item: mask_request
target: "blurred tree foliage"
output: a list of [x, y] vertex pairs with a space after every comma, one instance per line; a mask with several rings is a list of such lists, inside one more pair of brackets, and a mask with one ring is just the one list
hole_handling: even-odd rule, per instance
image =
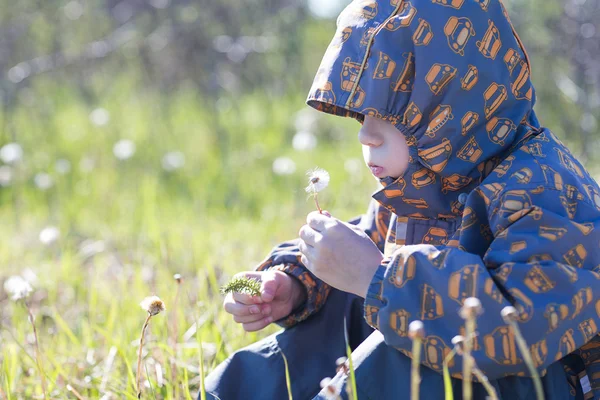
[[[266, 98], [265, 107], [271, 107], [284, 97], [293, 97], [300, 103], [305, 96], [321, 56], [335, 28], [335, 19], [315, 19], [304, 2], [297, 0], [200, 0], [99, 0], [45, 1], [21, 0], [2, 7], [0, 15], [0, 67], [4, 74], [0, 84], [5, 140], [14, 139], [14, 128], [11, 124], [11, 114], [16, 107], [41, 97], [47, 99], [29, 111], [43, 118], [60, 102], [60, 94], [75, 92], [84, 104], [94, 107], [118, 85], [136, 93], [152, 92], [161, 94], [158, 112], [169, 113], [170, 94], [180, 91], [192, 91], [213, 120], [209, 122], [220, 145], [226, 147], [228, 134], [218, 116], [225, 109], [239, 115], [240, 98], [259, 91]], [[534, 81], [538, 92], [538, 112], [543, 122], [572, 144], [586, 162], [600, 148], [596, 140], [600, 108], [600, 0], [506, 0], [508, 10], [532, 57]]]

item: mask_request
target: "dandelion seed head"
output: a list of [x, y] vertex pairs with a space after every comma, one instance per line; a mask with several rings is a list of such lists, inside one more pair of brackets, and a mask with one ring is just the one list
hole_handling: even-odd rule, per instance
[[518, 316], [518, 312], [515, 307], [509, 306], [505, 307], [501, 310], [501, 315], [503, 319], [506, 323], [508, 323], [513, 320], [516, 320]]
[[13, 170], [10, 166], [4, 165], [5, 166], [0, 166], [0, 186], [8, 186], [12, 183], [13, 177]]
[[68, 3], [67, 3], [64, 8], [64, 12], [67, 18], [73, 21], [74, 21], [80, 18], [83, 14], [84, 10], [82, 4], [77, 1], [72, 1]]
[[292, 141], [292, 145], [296, 151], [306, 151], [314, 149], [317, 145], [317, 139], [315, 135], [309, 131], [298, 131], [294, 136]]
[[475, 317], [482, 313], [482, 309], [481, 302], [478, 298], [474, 297], [470, 297], [465, 300], [463, 306], [459, 312], [461, 318], [466, 319], [470, 317]]
[[462, 355], [463, 345], [464, 347], [465, 338], [461, 335], [457, 335], [452, 338], [451, 343], [454, 345], [456, 350], [459, 355]]
[[21, 161], [23, 156], [23, 150], [21, 146], [17, 143], [8, 143], [0, 148], [0, 158], [4, 163], [8, 164], [12, 164]]
[[71, 170], [71, 164], [69, 160], [65, 159], [58, 159], [55, 163], [55, 169], [59, 174], [64, 175], [70, 172]]
[[54, 181], [52, 177], [48, 174], [43, 172], [35, 175], [34, 180], [34, 182], [37, 188], [44, 191], [49, 189], [54, 185]]
[[173, 171], [182, 168], [185, 164], [185, 157], [183, 153], [178, 151], [173, 151], [165, 154], [162, 159], [162, 166], [164, 170], [169, 171]]
[[110, 120], [110, 115], [108, 111], [106, 109], [102, 108], [96, 108], [91, 112], [89, 116], [90, 120], [94, 125], [99, 126], [103, 126], [107, 125]]
[[409, 329], [408, 336], [412, 339], [418, 338], [423, 339], [425, 335], [424, 325], [422, 321], [418, 320], [414, 320], [416, 321], [412, 321], [409, 325]]
[[306, 193], [314, 194], [319, 192], [327, 187], [330, 181], [330, 176], [328, 172], [324, 170], [319, 168], [314, 169], [307, 172], [308, 180], [308, 185], [305, 189]]
[[181, 283], [182, 281], [182, 275], [180, 274], [174, 274], [173, 278], [174, 278], [177, 283]]
[[293, 174], [296, 170], [296, 166], [295, 162], [291, 159], [287, 157], [279, 157], [274, 160], [272, 167], [273, 172], [278, 175], [289, 175]]
[[16, 301], [28, 297], [33, 291], [33, 289], [29, 282], [20, 276], [10, 276], [4, 283], [4, 288], [6, 292], [10, 295], [12, 299]]
[[115, 157], [121, 160], [126, 160], [130, 158], [135, 154], [136, 148], [135, 143], [130, 140], [125, 139], [117, 142], [113, 147], [113, 153]]
[[95, 167], [95, 161], [93, 158], [89, 157], [86, 156], [81, 159], [79, 165], [80, 170], [84, 173], [88, 173], [92, 171]]
[[152, 316], [156, 315], [165, 310], [165, 306], [163, 302], [159, 297], [155, 296], [150, 296], [143, 299], [140, 303], [141, 308], [148, 312]]
[[58, 240], [60, 236], [60, 232], [58, 228], [53, 226], [48, 226], [41, 230], [40, 234], [39, 235], [39, 239], [43, 244], [48, 246], [54, 243]]
[[24, 268], [26, 269], [22, 270], [20, 275], [28, 282], [33, 286], [37, 285], [38, 280], [37, 275], [31, 268]]

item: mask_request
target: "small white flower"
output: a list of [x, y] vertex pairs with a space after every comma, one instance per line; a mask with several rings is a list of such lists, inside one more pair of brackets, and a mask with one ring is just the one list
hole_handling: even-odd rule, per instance
[[45, 173], [37, 173], [34, 178], [34, 182], [37, 187], [42, 190], [47, 190], [51, 188], [53, 186], [54, 182], [52, 178], [49, 174]]
[[295, 116], [295, 120], [294, 124], [297, 131], [302, 131], [313, 130], [315, 127], [319, 117], [320, 117], [320, 113], [312, 108], [306, 107], [301, 110], [297, 112]]
[[9, 143], [0, 148], [0, 158], [4, 163], [8, 164], [12, 164], [21, 161], [23, 156], [23, 150], [21, 146], [17, 143]]
[[293, 174], [296, 170], [296, 166], [295, 162], [291, 159], [287, 157], [279, 157], [274, 160], [272, 167], [274, 173], [278, 175], [289, 175]]
[[148, 312], [149, 314], [153, 316], [165, 310], [165, 306], [163, 302], [159, 297], [155, 296], [151, 296], [144, 298], [140, 304], [141, 308]]
[[324, 189], [328, 186], [330, 180], [330, 176], [328, 172], [320, 168], [316, 168], [307, 172], [308, 180], [308, 186], [305, 188], [306, 192], [312, 194], [317, 193]]
[[363, 161], [357, 158], [349, 158], [351, 159], [347, 159], [344, 163], [344, 169], [351, 175], [361, 174], [360, 173], [364, 163]]
[[317, 145], [317, 139], [315, 135], [309, 131], [298, 131], [294, 136], [292, 141], [292, 145], [296, 150], [301, 151], [305, 151], [314, 149]]
[[81, 172], [88, 173], [92, 171], [95, 167], [95, 161], [93, 158], [89, 157], [86, 156], [81, 159], [79, 165]]
[[21, 276], [34, 287], [37, 284], [38, 280], [37, 275], [34, 270], [28, 267], [21, 271]]
[[60, 233], [59, 229], [53, 226], [49, 226], [41, 230], [39, 236], [39, 240], [45, 245], [50, 245], [57, 241], [60, 237]]
[[2, 166], [0, 166], [0, 186], [8, 186], [12, 183], [13, 177], [13, 171], [11, 167], [6, 165]]
[[178, 151], [173, 151], [165, 154], [162, 159], [162, 167], [167, 171], [173, 171], [182, 168], [185, 164], [185, 157], [183, 153]]
[[113, 148], [113, 152], [116, 157], [121, 160], [125, 160], [131, 158], [135, 154], [136, 148], [135, 144], [130, 140], [121, 140], [116, 143]]
[[4, 283], [4, 288], [7, 293], [10, 294], [12, 299], [16, 301], [28, 297], [33, 290], [30, 284], [25, 279], [20, 276], [10, 276]]
[[94, 125], [99, 126], [105, 126], [110, 120], [110, 115], [108, 111], [106, 109], [102, 108], [97, 108], [92, 111], [89, 116], [90, 120]]
[[64, 175], [70, 172], [71, 170], [71, 164], [69, 160], [65, 159], [58, 159], [55, 163], [55, 168], [58, 173], [62, 175]]
[[74, 21], [80, 18], [83, 14], [84, 10], [82, 4], [77, 1], [72, 1], [67, 4], [66, 4], [64, 8], [64, 12], [67, 18]]

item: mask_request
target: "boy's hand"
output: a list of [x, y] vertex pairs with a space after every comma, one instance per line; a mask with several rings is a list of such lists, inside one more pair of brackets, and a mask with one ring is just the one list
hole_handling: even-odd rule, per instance
[[287, 316], [297, 307], [306, 301], [306, 290], [299, 280], [281, 271], [253, 271], [236, 274], [234, 278], [244, 277], [253, 278], [261, 281], [261, 296], [255, 296], [239, 293], [227, 293], [223, 305], [225, 311], [233, 315], [234, 321], [242, 324], [244, 330], [248, 332], [261, 330], [271, 323]]
[[305, 266], [319, 278], [330, 285], [340, 290], [355, 294], [364, 298], [374, 274], [383, 259], [383, 255], [373, 241], [360, 228], [319, 212], [312, 212], [307, 217], [307, 224], [300, 229], [300, 250], [303, 254], [301, 260]]

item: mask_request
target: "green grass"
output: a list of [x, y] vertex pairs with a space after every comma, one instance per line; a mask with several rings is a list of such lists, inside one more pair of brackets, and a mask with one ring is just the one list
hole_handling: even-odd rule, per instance
[[[258, 333], [247, 334], [221, 309], [222, 297], [218, 289], [237, 272], [251, 269], [279, 242], [295, 237], [308, 212], [315, 208], [304, 192], [306, 170], [318, 166], [331, 172], [331, 185], [319, 197], [321, 205], [335, 216], [346, 220], [364, 211], [375, 184], [364, 169], [352, 173], [343, 169], [346, 159], [361, 157], [356, 137], [358, 123], [326, 116], [318, 122], [319, 147], [311, 152], [298, 152], [291, 146], [295, 112], [304, 108], [303, 96], [270, 98], [258, 93], [231, 100], [233, 108], [215, 113], [206, 108], [210, 101], [185, 90], [166, 98], [155, 92], [134, 94], [114, 84], [99, 104], [88, 107], [70, 88], [39, 78], [35, 93], [53, 93], [52, 98], [38, 97], [35, 108], [21, 106], [0, 117], [5, 126], [0, 145], [15, 140], [24, 148], [24, 159], [15, 169], [14, 184], [0, 189], [0, 218], [0, 281], [17, 274], [35, 273], [34, 292], [29, 299], [38, 331], [49, 398], [73, 398], [66, 385], [70, 385], [85, 398], [99, 398], [110, 392], [113, 398], [135, 399], [135, 370], [139, 333], [146, 315], [138, 304], [144, 297], [155, 294], [165, 302], [167, 311], [153, 317], [145, 338], [143, 367], [151, 384], [144, 387], [144, 398], [170, 399], [195, 398], [199, 392], [202, 369], [206, 375], [232, 352], [277, 330], [275, 326]], [[10, 300], [0, 286], [0, 399], [41, 398], [42, 386], [35, 362], [31, 328], [25, 308]], [[170, 173], [161, 168], [162, 155], [175, 149], [184, 153], [186, 161], [184, 168]], [[118, 161], [112, 153], [112, 146], [119, 139], [132, 139], [138, 150], [130, 160]], [[293, 175], [279, 176], [272, 173], [273, 159], [283, 156], [293, 159], [298, 169]], [[59, 242], [47, 247], [38, 240], [39, 231], [50, 224], [60, 228]], [[89, 114], [97, 105], [109, 110], [110, 124], [98, 128], [89, 122]], [[44, 192], [34, 185], [33, 178], [37, 172], [48, 172], [54, 179], [54, 187]], [[57, 159], [69, 159], [73, 170], [64, 176], [54, 168]], [[180, 295], [176, 303], [176, 272], [183, 276]], [[94, 164], [92, 171], [81, 170], [82, 159]], [[168, 340], [176, 329], [176, 345]]]

